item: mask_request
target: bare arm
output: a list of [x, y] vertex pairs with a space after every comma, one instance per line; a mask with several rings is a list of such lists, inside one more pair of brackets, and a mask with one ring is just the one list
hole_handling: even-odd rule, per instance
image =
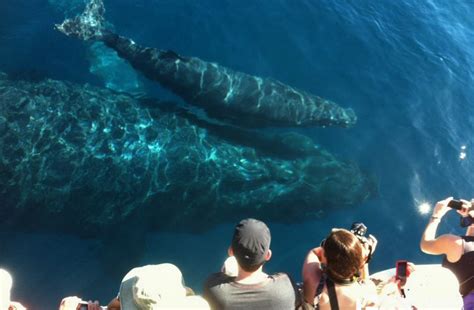
[[[471, 216], [469, 217], [474, 218], [474, 199], [470, 201], [462, 200], [462, 201], [467, 207], [457, 211], [462, 217], [466, 217]], [[465, 234], [467, 236], [474, 236], [474, 224], [470, 224], [472, 225], [468, 226]]]
[[466, 231], [466, 236], [474, 236], [474, 225], [472, 225], [468, 227]]
[[363, 244], [364, 250], [364, 255], [366, 262], [360, 271], [360, 280], [365, 281], [369, 280], [369, 261], [374, 253], [378, 243], [378, 240], [373, 235], [369, 234], [367, 240], [368, 241]]
[[303, 286], [304, 298], [307, 303], [314, 304], [315, 293], [320, 281], [322, 275], [321, 264], [319, 257], [322, 253], [322, 248], [318, 247], [311, 250], [307, 255], [303, 265], [302, 275], [303, 281]]
[[107, 306], [107, 309], [110, 310], [119, 310], [121, 309], [120, 304], [120, 302], [118, 298], [115, 298], [111, 300]]
[[424, 253], [436, 255], [442, 254], [446, 254], [449, 261], [457, 261], [462, 254], [461, 239], [460, 237], [454, 235], [448, 234], [437, 237], [436, 236], [437, 229], [441, 219], [450, 209], [447, 205], [452, 200], [452, 196], [448, 198], [438, 202], [434, 208], [432, 216], [429, 221], [422, 236], [420, 243], [420, 248]]

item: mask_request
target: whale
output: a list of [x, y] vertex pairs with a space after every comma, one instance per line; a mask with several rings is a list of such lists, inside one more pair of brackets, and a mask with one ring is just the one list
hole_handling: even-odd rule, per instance
[[194, 231], [205, 230], [222, 223], [235, 221], [247, 215], [278, 222], [297, 222], [319, 218], [336, 208], [347, 208], [358, 205], [376, 193], [373, 179], [352, 162], [341, 160], [302, 135], [292, 134], [286, 138], [256, 135], [237, 127], [209, 124], [183, 111], [179, 104], [172, 110], [169, 102], [160, 104], [99, 87], [49, 79], [31, 81], [13, 79], [0, 72], [0, 202], [0, 224], [4, 230], [57, 231], [89, 236], [106, 235], [108, 231], [116, 231], [118, 227], [127, 227], [142, 231]]
[[56, 25], [56, 29], [67, 35], [88, 41], [101, 41], [107, 46], [116, 51], [119, 56], [129, 62], [133, 68], [142, 73], [146, 78], [155, 81], [181, 98], [187, 103], [203, 109], [210, 117], [226, 121], [235, 125], [252, 128], [271, 127], [310, 127], [315, 126], [324, 127], [328, 126], [351, 127], [356, 123], [357, 119], [354, 111], [349, 108], [343, 108], [334, 102], [293, 87], [271, 78], [263, 78], [236, 71], [212, 62], [208, 62], [195, 57], [185, 57], [171, 50], [164, 50], [142, 46], [127, 38], [106, 29], [104, 16], [105, 8], [102, 0], [91, 0], [81, 14], [73, 18], [66, 19], [63, 23]]

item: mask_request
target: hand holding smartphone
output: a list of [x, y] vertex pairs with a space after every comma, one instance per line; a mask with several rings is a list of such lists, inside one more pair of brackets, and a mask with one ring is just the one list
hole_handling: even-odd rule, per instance
[[463, 208], [463, 202], [459, 200], [453, 200], [455, 199], [451, 200], [448, 204], [448, 207], [458, 210], [464, 209]]
[[398, 260], [396, 263], [396, 272], [395, 279], [400, 281], [401, 286], [404, 286], [406, 283], [407, 277], [409, 276], [408, 261], [404, 260]]
[[[100, 305], [96, 302], [97, 303], [91, 303], [84, 301], [82, 301], [78, 303], [76, 310], [78, 310], [99, 309], [106, 310], [107, 308], [107, 306], [98, 306]], [[90, 308], [89, 306], [90, 304]]]
[[77, 310], [88, 310], [88, 303], [86, 302], [79, 302], [78, 307], [77, 305]]

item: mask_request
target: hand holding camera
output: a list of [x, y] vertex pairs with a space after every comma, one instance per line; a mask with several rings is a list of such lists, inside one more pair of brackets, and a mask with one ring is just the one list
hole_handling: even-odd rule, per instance
[[366, 264], [370, 261], [375, 250], [378, 242], [376, 238], [373, 235], [369, 234], [366, 238], [367, 228], [363, 223], [359, 222], [354, 222], [356, 223], [353, 223], [350, 230], [360, 241], [366, 250]]

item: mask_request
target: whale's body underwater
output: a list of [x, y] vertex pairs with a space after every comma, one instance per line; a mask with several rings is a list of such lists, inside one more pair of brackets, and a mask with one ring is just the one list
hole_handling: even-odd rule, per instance
[[357, 119], [353, 109], [344, 109], [333, 102], [294, 88], [276, 80], [267, 78], [262, 78], [235, 71], [231, 69], [193, 57], [183, 57], [172, 51], [167, 51], [141, 46], [129, 39], [105, 30], [104, 11], [102, 0], [91, 0], [82, 14], [72, 19], [67, 19], [60, 25], [55, 25], [59, 30], [67, 35], [86, 40], [102, 41], [149, 79], [156, 81], [182, 98], [187, 102], [203, 109], [211, 116], [244, 127], [289, 126], [329, 126], [350, 127], [354, 125]]
[[[320, 217], [325, 210], [357, 204], [371, 196], [375, 190], [373, 180], [362, 173], [355, 164], [341, 161], [317, 146], [307, 137], [290, 133], [278, 135], [247, 130], [241, 127], [334, 125], [346, 127], [353, 125], [356, 119], [352, 110], [342, 108], [331, 102], [270, 79], [261, 79], [194, 58], [181, 57], [173, 52], [141, 47], [130, 40], [104, 30], [104, 8], [101, 0], [91, 0], [82, 14], [56, 27], [64, 33], [86, 40], [100, 40], [114, 49], [136, 69], [173, 91], [187, 101], [202, 108], [210, 115], [241, 126], [230, 126], [208, 122], [174, 104], [162, 104], [105, 89], [52, 80], [32, 81], [12, 80], [0, 72], [0, 203], [0, 224], [4, 227], [23, 227], [27, 229], [51, 229], [95, 235], [105, 232], [115, 232], [118, 227], [133, 227], [138, 233], [148, 229], [189, 231], [206, 229], [216, 224], [249, 216], [284, 222], [298, 221]], [[130, 230], [124, 230], [124, 235], [130, 235]]]
[[[0, 222], [3, 227], [64, 230], [73, 232], [95, 234], [124, 223], [129, 227], [132, 218], [137, 219], [136, 226], [144, 229], [193, 230], [208, 228], [215, 224], [248, 216], [287, 222], [319, 217], [325, 210], [359, 203], [373, 194], [373, 184], [355, 165], [340, 161], [305, 138], [294, 134], [287, 140], [292, 145], [285, 145], [284, 138], [279, 152], [271, 152], [267, 146], [274, 144], [263, 137], [245, 133], [245, 143], [230, 141], [229, 137], [240, 137], [239, 133], [227, 135], [221, 127], [213, 131], [214, 125], [205, 126], [180, 112], [145, 108], [141, 102], [130, 96], [104, 89], [51, 80], [38, 82], [14, 81], [0, 73], [0, 201]], [[301, 141], [302, 153], [295, 152], [296, 141]]]

